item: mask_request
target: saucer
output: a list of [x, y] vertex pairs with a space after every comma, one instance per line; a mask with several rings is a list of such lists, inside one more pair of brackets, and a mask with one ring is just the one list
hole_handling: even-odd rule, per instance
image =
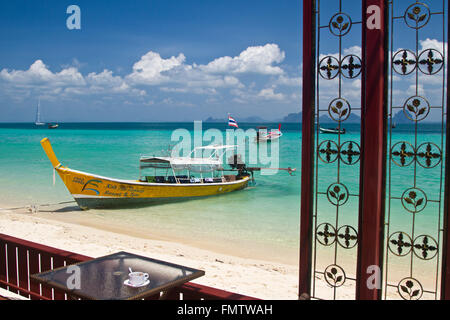
[[148, 279], [143, 282], [143, 283], [136, 285], [130, 283], [129, 279], [128, 279], [124, 281], [124, 285], [126, 285], [130, 287], [138, 288], [141, 287], [146, 286], [150, 283], [150, 279], [149, 281]]

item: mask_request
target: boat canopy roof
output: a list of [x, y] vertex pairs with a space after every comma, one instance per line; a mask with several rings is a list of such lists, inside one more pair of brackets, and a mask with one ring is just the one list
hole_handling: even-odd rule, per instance
[[140, 162], [140, 167], [141, 169], [148, 168], [170, 169], [171, 168], [170, 161], [167, 160], [163, 158], [154, 157], [148, 158], [150, 157], [141, 157]]
[[238, 147], [234, 145], [209, 145], [211, 146], [199, 147], [196, 148], [190, 153], [195, 155], [195, 151], [200, 150], [213, 150], [212, 154], [208, 158], [204, 157], [153, 157], [143, 156], [140, 160], [140, 168], [153, 168], [181, 170], [187, 170], [195, 172], [209, 172], [223, 168], [222, 167], [222, 161], [216, 152]]
[[143, 156], [140, 160], [141, 163], [156, 164], [179, 165], [183, 164], [184, 165], [206, 165], [204, 164], [213, 165], [219, 164], [223, 163], [218, 159], [204, 158], [177, 157], [154, 157], [148, 158]]
[[188, 170], [194, 172], [211, 172], [222, 168], [222, 163], [220, 159], [202, 158], [178, 157], [153, 157], [149, 158], [143, 157], [140, 160], [140, 168], [151, 168], [168, 169], [172, 168], [174, 170]]

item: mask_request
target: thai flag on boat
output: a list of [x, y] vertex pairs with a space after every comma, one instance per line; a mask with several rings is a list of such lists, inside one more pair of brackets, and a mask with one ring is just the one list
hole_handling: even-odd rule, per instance
[[236, 120], [229, 115], [228, 118], [228, 125], [234, 127], [238, 128], [238, 124], [237, 124]]

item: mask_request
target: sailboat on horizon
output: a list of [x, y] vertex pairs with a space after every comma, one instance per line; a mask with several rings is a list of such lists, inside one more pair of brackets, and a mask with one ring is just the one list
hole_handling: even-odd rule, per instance
[[59, 124], [57, 123], [46, 123], [41, 121], [40, 116], [40, 98], [39, 98], [37, 107], [35, 123], [36, 126], [40, 126], [47, 125], [49, 129], [55, 129], [59, 127]]
[[36, 114], [35, 125], [40, 126], [45, 125], [45, 123], [43, 122], [41, 122], [40, 117], [40, 100], [39, 98], [38, 102]]

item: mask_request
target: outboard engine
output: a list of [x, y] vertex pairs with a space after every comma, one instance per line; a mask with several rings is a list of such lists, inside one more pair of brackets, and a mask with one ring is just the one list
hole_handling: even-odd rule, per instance
[[239, 154], [235, 154], [228, 158], [228, 163], [232, 169], [236, 169], [241, 170], [246, 168], [246, 166], [245, 164], [242, 160], [242, 156]]
[[235, 154], [228, 158], [228, 163], [232, 169], [234, 169], [238, 170], [238, 173], [237, 178], [239, 179], [245, 176], [253, 176], [253, 172], [249, 172], [246, 165], [242, 160], [242, 156], [239, 154]]

